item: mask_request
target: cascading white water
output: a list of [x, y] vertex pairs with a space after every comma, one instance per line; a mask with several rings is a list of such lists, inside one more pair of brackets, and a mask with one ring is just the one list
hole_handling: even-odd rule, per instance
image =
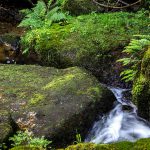
[[[105, 115], [102, 118], [101, 116], [98, 122], [97, 120], [94, 124], [92, 129], [85, 140], [85, 142], [92, 142], [97, 144], [100, 143], [109, 143], [119, 141], [126, 141], [124, 140], [131, 141], [135, 141], [138, 139], [142, 138], [146, 138], [150, 137], [150, 123], [141, 118], [137, 116], [137, 112], [136, 114], [137, 109], [135, 105], [131, 102], [127, 100], [123, 97], [123, 92], [127, 91], [125, 90], [127, 89], [114, 88], [110, 88], [111, 90], [114, 94], [115, 95], [118, 102], [115, 105], [114, 109], [109, 112], [109, 114]], [[123, 109], [125, 105], [131, 108], [129, 109], [131, 110], [125, 110]]]

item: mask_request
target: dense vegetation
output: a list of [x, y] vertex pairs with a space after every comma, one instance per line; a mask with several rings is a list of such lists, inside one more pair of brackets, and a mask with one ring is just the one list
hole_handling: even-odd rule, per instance
[[[8, 142], [8, 138], [12, 133], [16, 132], [16, 128], [21, 130], [11, 137], [9, 139], [12, 145], [12, 150], [43, 150], [51, 146], [51, 142], [44, 138], [41, 133], [47, 135], [47, 138], [51, 140], [59, 147], [73, 143], [77, 144], [69, 146], [64, 150], [99, 150], [103, 149], [107, 150], [119, 150], [134, 149], [132, 150], [150, 149], [149, 139], [143, 139], [134, 143], [128, 142], [122, 142], [111, 144], [102, 144], [82, 143], [82, 135], [83, 139], [95, 118], [95, 113], [106, 113], [111, 108], [115, 98], [109, 90], [104, 87], [90, 74], [80, 68], [71, 66], [76, 66], [83, 67], [91, 71], [95, 76], [95, 70], [98, 71], [100, 77], [104, 75], [99, 73], [111, 71], [107, 73], [110, 77], [115, 63], [116, 67], [116, 74], [120, 72], [118, 62], [122, 62], [121, 75], [126, 82], [133, 81], [133, 100], [139, 108], [139, 115], [150, 121], [149, 102], [150, 90], [150, 43], [149, 12], [148, 8], [150, 4], [150, 0], [139, 1], [138, 5], [129, 6], [136, 1], [126, 1], [126, 3], [111, 0], [107, 1], [98, 0], [96, 5], [92, 0], [40, 0], [36, 1], [32, 0], [25, 0], [30, 8], [19, 11], [24, 17], [18, 26], [26, 30], [21, 38], [21, 60], [27, 58], [34, 53], [39, 64], [47, 67], [30, 66], [0, 65], [0, 80], [2, 85], [0, 88], [0, 99], [2, 99], [1, 105], [2, 113], [0, 110], [0, 130], [3, 134], [1, 140], [0, 148], [7, 148], [4, 142]], [[25, 113], [32, 110], [38, 113], [37, 126], [34, 130], [38, 136], [34, 136], [32, 132], [28, 132], [27, 128], [32, 129], [32, 125], [35, 125], [32, 119], [27, 117], [22, 120], [17, 120], [18, 115], [21, 119]], [[14, 54], [15, 48], [2, 40], [0, 49], [3, 53], [3, 59], [10, 51]], [[12, 106], [10, 115], [7, 109], [8, 104]], [[76, 130], [80, 131], [76, 135], [74, 139]], [[18, 127], [13, 128], [14, 122]], [[56, 67], [61, 69], [49, 68], [49, 67]], [[68, 69], [62, 70], [64, 68]]]
[[[98, 63], [98, 60], [101, 60], [104, 54], [112, 50], [115, 50], [125, 46], [133, 36], [135, 34], [144, 34], [148, 31], [147, 27], [148, 23], [147, 13], [141, 11], [136, 14], [123, 12], [113, 13], [99, 14], [93, 13], [89, 15], [84, 15], [77, 17], [68, 17], [67, 22], [54, 23], [49, 27], [44, 26], [37, 28], [32, 27], [26, 34], [22, 39], [22, 42], [25, 52], [35, 50], [41, 58], [43, 64], [48, 65], [59, 67], [64, 67], [69, 66], [73, 64], [81, 64], [87, 63], [83, 61], [88, 58], [94, 64]], [[69, 54], [73, 55], [70, 59]], [[24, 26], [23, 24], [20, 25]]]

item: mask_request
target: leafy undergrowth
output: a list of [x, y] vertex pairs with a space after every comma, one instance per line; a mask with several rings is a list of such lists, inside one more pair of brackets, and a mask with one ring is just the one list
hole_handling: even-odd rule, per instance
[[29, 49], [30, 51], [35, 50], [40, 57], [43, 64], [59, 67], [67, 67], [76, 64], [81, 64], [93, 62], [90, 64], [96, 64], [104, 58], [105, 60], [104, 55], [108, 54], [109, 51], [118, 50], [123, 47], [127, 45], [134, 34], [144, 34], [148, 33], [148, 24], [149, 20], [146, 12], [141, 11], [137, 13], [118, 12], [116, 13], [111, 13], [97, 14], [93, 13], [88, 15], [83, 15], [76, 17], [69, 17], [67, 23], [55, 23], [49, 28], [43, 27], [35, 29], [28, 31], [24, 37], [22, 37], [22, 42], [24, 49]]

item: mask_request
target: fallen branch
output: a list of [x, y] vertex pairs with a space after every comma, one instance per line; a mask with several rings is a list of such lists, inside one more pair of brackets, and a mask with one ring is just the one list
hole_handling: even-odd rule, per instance
[[5, 8], [1, 6], [0, 5], [0, 9], [2, 9], [6, 11], [7, 11], [9, 10]]
[[95, 0], [93, 0], [94, 3], [102, 7], [108, 8], [119, 9], [127, 8], [135, 5], [141, 2], [143, 0], [138, 0], [137, 2], [130, 4], [129, 4], [125, 6], [120, 7], [108, 5], [102, 4], [98, 2]]
[[119, 0], [117, 1], [125, 5], [129, 5], [129, 4], [121, 0]]

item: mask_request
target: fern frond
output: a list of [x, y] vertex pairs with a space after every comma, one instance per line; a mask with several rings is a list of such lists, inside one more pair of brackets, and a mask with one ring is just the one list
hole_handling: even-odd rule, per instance
[[53, 21], [54, 22], [58, 22], [64, 20], [66, 20], [66, 17], [64, 13], [58, 12], [54, 14], [51, 16], [51, 18]]
[[53, 0], [48, 0], [47, 6], [48, 8], [49, 9], [52, 4]]
[[54, 8], [47, 13], [45, 17], [47, 18], [45, 19], [51, 19], [51, 16], [58, 12], [60, 8], [58, 7], [56, 7]]
[[27, 10], [26, 13], [27, 15], [26, 16], [19, 25], [19, 27], [28, 27], [32, 29], [33, 28], [38, 28], [43, 26], [43, 20], [45, 16], [46, 10], [46, 6], [44, 2], [42, 1], [38, 1], [38, 2], [34, 8], [31, 9], [33, 10]]
[[130, 69], [125, 70], [119, 74], [123, 77], [121, 78], [126, 81], [126, 82], [131, 81], [133, 80], [136, 74], [141, 63], [142, 58], [144, 53], [146, 49], [150, 44], [150, 36], [148, 35], [138, 35], [133, 37], [136, 37], [136, 39], [132, 39], [128, 46], [124, 48], [126, 49], [122, 51], [128, 54], [128, 57], [124, 58], [118, 60], [119, 63], [120, 61], [123, 65], [124, 66], [129, 66], [130, 64]]
[[46, 5], [43, 1], [38, 1], [35, 7], [33, 9], [32, 7], [33, 13], [32, 15], [38, 17], [36, 16], [40, 17], [44, 17], [46, 12], [46, 8], [47, 10]]
[[131, 81], [133, 81], [134, 78], [136, 73], [137, 73], [137, 71], [130, 69], [128, 69], [124, 71], [119, 75], [124, 77], [122, 77], [122, 80], [125, 80], [126, 82]]
[[123, 66], [125, 66], [131, 63], [131, 59], [129, 58], [123, 58], [116, 61], [118, 62], [122, 62], [123, 64]]
[[33, 11], [29, 9], [23, 9], [19, 11], [25, 15], [27, 15], [31, 13]]

